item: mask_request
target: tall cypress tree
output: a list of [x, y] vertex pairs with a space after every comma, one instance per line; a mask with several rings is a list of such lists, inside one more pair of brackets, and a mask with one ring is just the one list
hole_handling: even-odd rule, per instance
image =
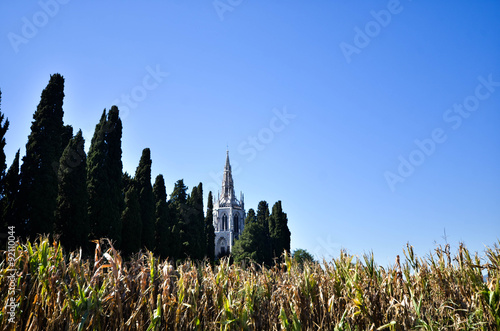
[[188, 255], [195, 259], [202, 259], [205, 255], [206, 251], [203, 206], [203, 195], [202, 182], [198, 186], [193, 188], [188, 200], [188, 204], [187, 219], [185, 225], [186, 240], [189, 244], [189, 250]]
[[57, 173], [55, 165], [59, 162], [62, 151], [62, 138], [65, 132], [63, 121], [64, 78], [59, 74], [51, 75], [48, 85], [42, 92], [40, 102], [34, 115], [30, 133], [26, 147], [26, 155], [23, 159], [23, 163], [21, 167], [21, 183], [19, 195], [20, 217], [24, 229], [19, 229], [22, 234], [34, 235], [42, 233], [52, 233], [58, 190]]
[[16, 200], [19, 188], [20, 176], [19, 172], [20, 156], [20, 151], [18, 150], [13, 161], [6, 174], [4, 178], [4, 182], [3, 195], [1, 202], [2, 210], [3, 228], [6, 229], [8, 225], [18, 227], [19, 225], [15, 217], [19, 214], [16, 212], [18, 204]]
[[215, 257], [215, 230], [213, 224], [213, 198], [211, 190], [208, 195], [207, 210], [205, 221], [205, 234], [206, 256], [210, 261], [214, 261]]
[[[291, 235], [290, 231], [288, 227], [288, 223], [287, 214], [283, 212], [281, 200], [273, 204], [272, 212], [269, 223], [270, 227], [270, 234], [274, 257], [278, 257], [285, 251], [290, 252], [290, 245]], [[271, 228], [271, 224], [273, 225]]]
[[142, 226], [140, 208], [139, 197], [137, 191], [136, 185], [130, 185], [125, 194], [125, 208], [122, 214], [121, 219], [123, 227], [122, 230], [122, 249], [125, 255], [129, 256], [130, 254], [137, 253], [141, 248], [141, 238]]
[[69, 142], [63, 152], [59, 164], [58, 174], [59, 180], [59, 192], [55, 217], [56, 232], [60, 234], [60, 238], [61, 242], [66, 249], [71, 250], [81, 247], [86, 250], [88, 241], [89, 227], [87, 216], [87, 207], [86, 164], [86, 155], [84, 149], [84, 140], [81, 129]]
[[257, 238], [257, 255], [259, 259], [264, 263], [268, 265], [272, 264], [272, 253], [271, 240], [269, 232], [269, 219], [270, 217], [268, 203], [265, 201], [260, 201], [258, 205], [256, 216], [256, 222], [259, 226], [256, 236]]
[[122, 227], [121, 216], [121, 212], [123, 204], [122, 185], [122, 164], [121, 157], [122, 153], [121, 146], [122, 126], [117, 106], [112, 106], [107, 115], [105, 109], [100, 120], [95, 129], [88, 155], [87, 166], [88, 211], [92, 237], [97, 238], [101, 238], [106, 237], [116, 241], [116, 247], [120, 247]]
[[151, 184], [151, 164], [152, 164], [149, 147], [143, 150], [139, 164], [136, 170], [135, 178], [137, 185], [137, 189], [139, 196], [139, 201], [141, 214], [142, 230], [142, 246], [150, 250], [153, 250], [155, 246], [155, 207], [153, 194], [153, 190]]
[[155, 251], [162, 258], [172, 257], [172, 253], [170, 248], [171, 240], [171, 230], [168, 217], [168, 209], [166, 189], [163, 175], [159, 174], [156, 178], [153, 188], [153, 193], [155, 201]]
[[185, 232], [189, 231], [187, 224], [188, 220], [187, 197], [187, 188], [182, 179], [175, 182], [174, 189], [170, 197], [169, 204], [169, 216], [172, 220], [172, 225], [171, 229], [172, 235], [175, 240], [172, 244], [174, 257], [177, 258], [186, 258], [190, 252], [189, 242], [187, 236], [189, 235]]

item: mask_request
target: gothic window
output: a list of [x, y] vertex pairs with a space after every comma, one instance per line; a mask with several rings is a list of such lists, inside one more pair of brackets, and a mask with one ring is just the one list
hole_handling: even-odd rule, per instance
[[227, 215], [225, 213], [222, 218], [222, 229], [223, 231], [227, 231], [228, 229], [227, 219]]
[[234, 216], [234, 220], [233, 227], [235, 234], [239, 234], [239, 221], [238, 214], [235, 214]]

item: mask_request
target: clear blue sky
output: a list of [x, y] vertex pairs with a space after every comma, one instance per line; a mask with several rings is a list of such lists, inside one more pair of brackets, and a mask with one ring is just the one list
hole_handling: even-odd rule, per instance
[[341, 247], [358, 256], [372, 249], [379, 264], [393, 263], [408, 240], [422, 256], [443, 242], [444, 228], [453, 250], [461, 240], [471, 249], [480, 251], [500, 239], [500, 1], [314, 1], [250, 1], [246, 0], [194, 1], [91, 1], [43, 0], [39, 1], [2, 1], [0, 5], [0, 87], [2, 91], [2, 110], [12, 123], [5, 139], [8, 166], [19, 147], [23, 153], [34, 111], [51, 74], [58, 72], [65, 76], [65, 123], [83, 129], [87, 148], [103, 109], [115, 104], [121, 109], [124, 128], [122, 141], [124, 171], [134, 174], [143, 148], [152, 148], [153, 177], [162, 172], [170, 193], [176, 180], [183, 178], [189, 189], [203, 181], [205, 195], [220, 188], [226, 151], [228, 145], [236, 190], [245, 192], [246, 208], [255, 208], [261, 199], [272, 203], [282, 200], [292, 234], [292, 248], [304, 248], [319, 257], [337, 257]]

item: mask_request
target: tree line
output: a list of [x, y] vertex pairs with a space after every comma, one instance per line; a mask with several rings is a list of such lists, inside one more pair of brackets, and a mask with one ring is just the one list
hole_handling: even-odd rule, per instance
[[[2, 218], [2, 227], [15, 226], [16, 236], [23, 238], [33, 238], [40, 234], [51, 234], [57, 237], [67, 250], [82, 248], [87, 253], [90, 249], [90, 240], [109, 238], [127, 256], [145, 248], [164, 258], [181, 259], [188, 257], [195, 259], [215, 259], [212, 192], [208, 195], [207, 212], [204, 216], [202, 183], [192, 188], [190, 194], [182, 179], [177, 181], [168, 200], [164, 178], [161, 174], [156, 177], [153, 186], [151, 180], [151, 152], [149, 148], [144, 148], [134, 175], [123, 173], [121, 141], [122, 135], [122, 124], [117, 106], [104, 110], [93, 134], [88, 153], [85, 152], [85, 142], [81, 129], [74, 135], [72, 126], [63, 124], [64, 77], [59, 74], [53, 74], [41, 95], [41, 99], [34, 114], [25, 154], [21, 161], [19, 149], [8, 170], [4, 150], [9, 122], [0, 111], [0, 214]], [[266, 201], [260, 201], [256, 215], [251, 208], [246, 219], [244, 231], [235, 244], [233, 255], [236, 261], [248, 258], [269, 264], [285, 250], [290, 251], [290, 234], [280, 201], [274, 204], [271, 215]]]

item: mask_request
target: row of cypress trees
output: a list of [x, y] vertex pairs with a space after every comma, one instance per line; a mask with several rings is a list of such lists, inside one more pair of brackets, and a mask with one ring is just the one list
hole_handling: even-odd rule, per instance
[[151, 154], [148, 148], [144, 149], [134, 177], [122, 171], [122, 126], [118, 108], [114, 105], [107, 113], [105, 109], [95, 129], [87, 156], [84, 147], [85, 143], [81, 130], [74, 135], [72, 127], [63, 123], [64, 77], [55, 73], [42, 93], [40, 102], [34, 115], [22, 165], [18, 151], [10, 168], [6, 170], [5, 155], [5, 134], [10, 124], [0, 112], [0, 204], [3, 229], [14, 225], [16, 236], [23, 238], [29, 237], [33, 238], [40, 234], [56, 234], [65, 248], [69, 250], [78, 248], [89, 249], [89, 240], [108, 237], [127, 255], [137, 252], [142, 248], [147, 248], [164, 257], [177, 258], [189, 257], [199, 259], [206, 257], [213, 259], [214, 244], [212, 218], [204, 218], [202, 183], [193, 188], [189, 196], [182, 179], [176, 182], [173, 192], [168, 200], [163, 176], [158, 174], [153, 187], [151, 183]]
[[273, 259], [279, 257], [285, 251], [290, 252], [290, 244], [291, 234], [288, 225], [287, 214], [283, 212], [281, 201], [276, 202], [272, 208], [272, 213], [270, 214], [268, 202], [264, 201], [260, 201], [256, 213], [253, 209], [249, 209], [245, 222], [244, 230], [238, 240], [236, 240], [232, 253], [236, 262], [247, 260], [251, 260], [270, 265], [273, 263]]
[[[204, 216], [202, 183], [194, 187], [189, 195], [182, 179], [176, 182], [168, 200], [164, 178], [160, 173], [151, 186], [151, 152], [149, 148], [144, 149], [134, 176], [122, 172], [122, 126], [118, 108], [114, 105], [108, 112], [104, 110], [96, 126], [87, 156], [85, 149], [85, 142], [81, 129], [73, 136], [73, 128], [63, 122], [64, 77], [55, 73], [42, 93], [40, 102], [34, 115], [24, 157], [20, 160], [19, 149], [10, 168], [6, 170], [5, 145], [5, 135], [10, 123], [0, 111], [0, 213], [3, 229], [13, 225], [17, 236], [22, 238], [35, 237], [40, 234], [56, 234], [67, 251], [82, 247], [85, 252], [90, 249], [90, 241], [102, 238], [110, 238], [127, 257], [145, 247], [162, 257], [202, 259], [206, 257], [214, 261], [215, 237], [213, 222], [213, 195], [209, 191], [206, 216]], [[245, 220], [245, 227], [233, 250], [235, 260], [253, 259], [258, 262], [269, 264], [285, 250], [290, 252], [290, 233], [287, 223], [287, 216], [282, 209], [281, 200], [274, 204], [271, 214], [266, 201], [261, 201], [256, 212], [251, 208]]]

